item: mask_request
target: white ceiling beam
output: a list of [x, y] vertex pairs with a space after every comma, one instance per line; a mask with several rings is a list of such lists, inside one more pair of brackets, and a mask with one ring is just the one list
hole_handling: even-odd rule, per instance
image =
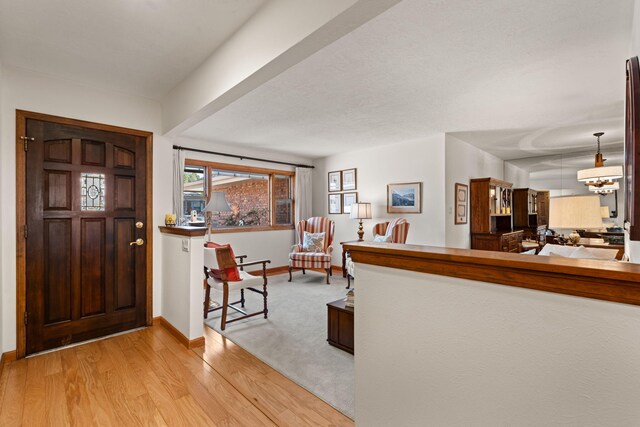
[[203, 63], [184, 80], [168, 93], [162, 101], [163, 131], [170, 135], [176, 135], [223, 108], [252, 90], [398, 3], [401, 0], [271, 0], [265, 5]]

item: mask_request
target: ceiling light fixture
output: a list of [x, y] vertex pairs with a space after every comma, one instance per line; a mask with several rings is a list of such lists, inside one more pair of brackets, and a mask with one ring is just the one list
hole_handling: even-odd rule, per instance
[[577, 180], [583, 182], [589, 187], [604, 188], [602, 187], [613, 185], [615, 180], [622, 178], [623, 174], [622, 166], [604, 166], [605, 159], [600, 151], [600, 138], [605, 132], [598, 132], [593, 134], [597, 139], [597, 152], [595, 156], [595, 166], [596, 167], [577, 171]]
[[589, 191], [593, 192], [597, 194], [609, 194], [614, 192], [615, 191], [620, 189], [620, 187], [619, 182], [615, 182], [611, 184], [604, 185], [600, 187], [589, 185]]

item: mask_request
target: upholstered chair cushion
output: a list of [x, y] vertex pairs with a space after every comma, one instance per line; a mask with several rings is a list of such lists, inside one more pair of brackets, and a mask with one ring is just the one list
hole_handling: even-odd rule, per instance
[[[222, 280], [220, 271], [215, 254], [215, 249], [225, 247], [229, 247], [230, 251], [231, 257], [235, 259], [235, 255], [232, 249], [228, 243], [223, 245], [212, 242], [206, 242], [206, 249], [214, 249], [214, 251], [211, 251], [212, 256], [207, 256], [207, 252], [205, 249], [205, 264], [210, 270], [214, 278], [218, 280]], [[236, 267], [231, 267], [226, 269], [227, 279], [229, 281], [237, 281], [242, 280], [239, 269]]]

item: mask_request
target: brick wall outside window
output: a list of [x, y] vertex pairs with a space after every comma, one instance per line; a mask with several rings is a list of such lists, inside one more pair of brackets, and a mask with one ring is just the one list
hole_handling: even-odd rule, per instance
[[222, 227], [247, 226], [266, 226], [270, 225], [269, 220], [269, 182], [265, 179], [248, 179], [232, 183], [213, 186], [211, 191], [219, 191], [224, 192], [227, 200], [232, 210], [230, 213], [213, 213], [212, 220], [212, 224], [213, 228]]

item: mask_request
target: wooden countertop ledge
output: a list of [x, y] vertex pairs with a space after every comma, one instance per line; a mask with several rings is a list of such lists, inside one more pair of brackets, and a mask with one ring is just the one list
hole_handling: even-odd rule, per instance
[[204, 236], [207, 232], [207, 227], [183, 226], [174, 226], [170, 227], [166, 226], [159, 226], [159, 228], [162, 233], [169, 234], [184, 236], [189, 237], [195, 237]]
[[636, 305], [640, 305], [640, 264], [636, 264], [606, 261], [514, 254], [509, 253], [388, 243], [358, 242], [344, 245], [355, 262], [432, 274], [454, 277], [538, 290], [572, 295]]

